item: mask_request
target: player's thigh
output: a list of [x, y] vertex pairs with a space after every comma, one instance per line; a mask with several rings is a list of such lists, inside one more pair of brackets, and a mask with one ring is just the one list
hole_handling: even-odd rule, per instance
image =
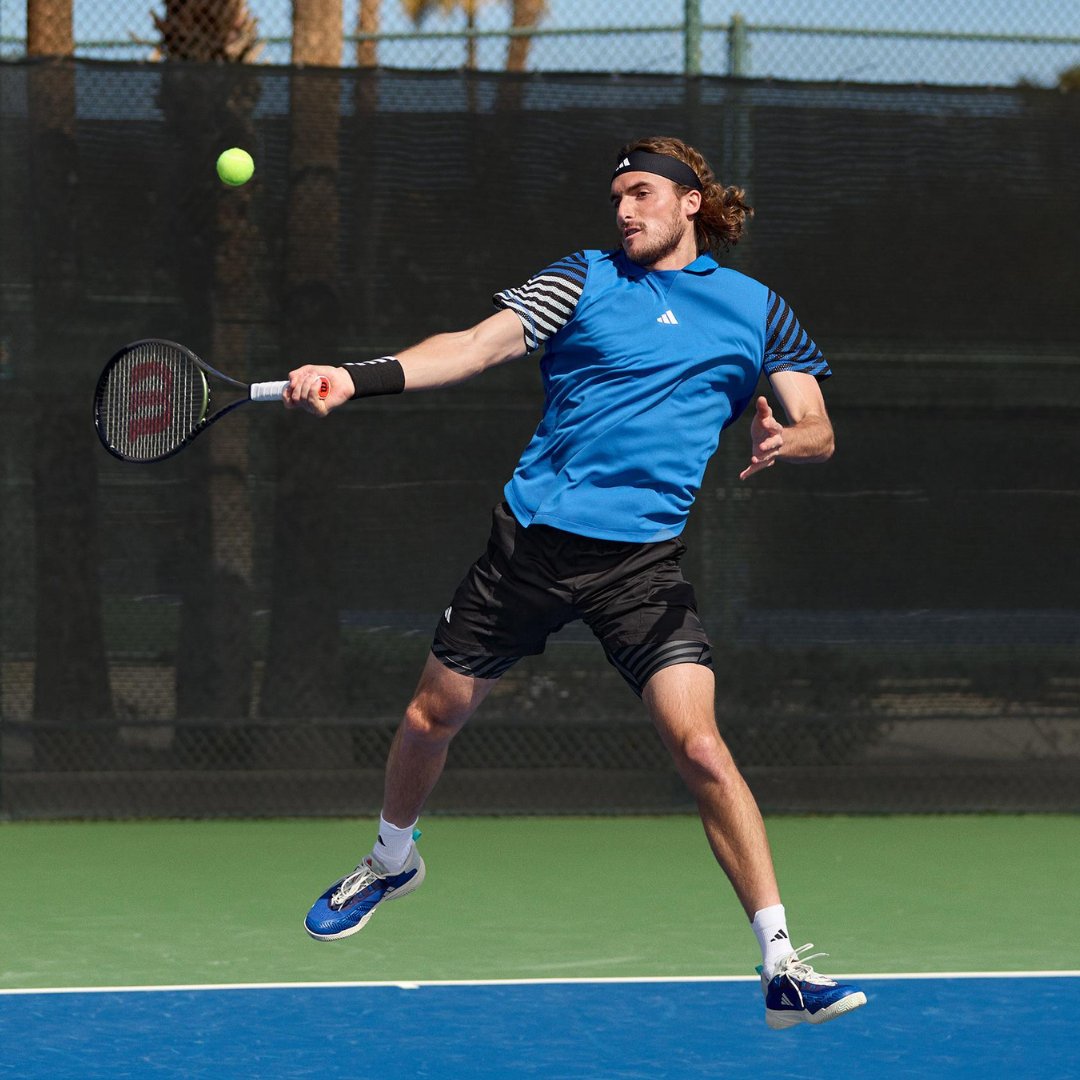
[[711, 668], [699, 663], [690, 662], [667, 666], [653, 674], [643, 688], [642, 699], [665, 746], [678, 758], [701, 760], [728, 756], [717, 727], [715, 715], [715, 678]]

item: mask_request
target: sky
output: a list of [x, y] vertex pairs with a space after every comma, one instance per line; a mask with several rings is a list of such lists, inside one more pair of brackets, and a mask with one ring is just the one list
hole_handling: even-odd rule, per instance
[[[899, 5], [894, 0], [701, 0], [703, 23], [726, 24], [735, 10], [752, 26], [762, 24], [1067, 36], [1076, 39], [1068, 44], [961, 43], [760, 32], [751, 32], [748, 75], [796, 79], [1012, 85], [1021, 80], [1052, 85], [1059, 71], [1080, 62], [1080, 1], [1068, 0], [914, 0]], [[567, 36], [535, 40], [529, 66], [541, 70], [680, 71], [683, 65], [682, 38], [678, 32], [635, 34], [611, 32], [600, 36]], [[685, 0], [550, 0], [544, 27], [676, 26], [682, 22]], [[160, 0], [75, 0], [76, 41], [129, 41], [133, 36], [152, 39], [154, 34], [148, 10], [164, 8]], [[459, 41], [381, 43], [380, 61], [392, 67], [457, 68], [464, 62], [464, 45]], [[248, 0], [265, 37], [289, 38], [291, 0]], [[703, 69], [708, 75], [727, 72], [726, 35], [711, 31], [703, 38]], [[18, 38], [25, 33], [25, 0], [0, 0], [0, 35]], [[478, 28], [494, 30], [507, 26], [509, 4], [491, 1], [481, 7]], [[505, 38], [479, 43], [480, 67], [498, 70], [505, 62]], [[81, 54], [114, 59], [145, 59], [148, 47], [134, 45], [80, 50]], [[383, 30], [398, 31], [412, 27], [398, 0], [383, 0]], [[430, 16], [423, 29], [436, 31], [462, 28], [464, 18]], [[289, 62], [288, 44], [268, 44], [261, 59], [278, 64]], [[358, 0], [344, 0], [346, 29], [355, 28]], [[3, 44], [2, 56], [19, 56], [19, 45]], [[347, 46], [345, 63], [353, 61], [353, 50]]]

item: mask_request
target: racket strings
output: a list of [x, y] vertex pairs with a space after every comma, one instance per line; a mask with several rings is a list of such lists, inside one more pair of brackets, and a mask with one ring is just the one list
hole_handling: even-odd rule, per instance
[[109, 444], [128, 459], [148, 461], [165, 456], [181, 446], [204, 419], [208, 402], [207, 384], [201, 371], [188, 357], [164, 343], [148, 342], [136, 346], [118, 358], [109, 370], [99, 402], [99, 423]]

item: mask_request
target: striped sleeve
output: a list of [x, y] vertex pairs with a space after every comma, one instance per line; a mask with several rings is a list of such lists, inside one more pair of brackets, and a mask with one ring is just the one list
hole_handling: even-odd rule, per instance
[[584, 252], [577, 252], [550, 265], [520, 286], [503, 290], [493, 296], [493, 302], [497, 307], [513, 310], [521, 320], [525, 331], [526, 344], [530, 351], [536, 350], [571, 319], [584, 288], [588, 266]]
[[765, 375], [771, 375], [781, 371], [792, 370], [814, 375], [819, 381], [828, 378], [832, 372], [820, 349], [801, 327], [794, 313], [786, 301], [770, 290], [768, 295], [764, 365]]

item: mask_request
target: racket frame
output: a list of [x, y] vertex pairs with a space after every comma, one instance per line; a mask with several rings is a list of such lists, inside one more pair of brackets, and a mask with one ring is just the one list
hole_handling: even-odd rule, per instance
[[[227, 375], [212, 367], [189, 348], [172, 340], [160, 338], [144, 338], [127, 344], [117, 351], [105, 366], [97, 382], [94, 399], [95, 428], [102, 444], [111, 455], [126, 462], [151, 463], [166, 460], [187, 446], [201, 433], [224, 416], [241, 406], [252, 402], [251, 385]], [[201, 417], [184, 438], [168, 451], [153, 457], [136, 457], [125, 453], [110, 442], [105, 432], [102, 411], [102, 404], [110, 374], [115, 366], [126, 356], [138, 349], [148, 346], [158, 346], [177, 351], [193, 363], [201, 375], [203, 386], [203, 403]], [[211, 403], [209, 377], [245, 394], [227, 403], [211, 415], [206, 415]]]

